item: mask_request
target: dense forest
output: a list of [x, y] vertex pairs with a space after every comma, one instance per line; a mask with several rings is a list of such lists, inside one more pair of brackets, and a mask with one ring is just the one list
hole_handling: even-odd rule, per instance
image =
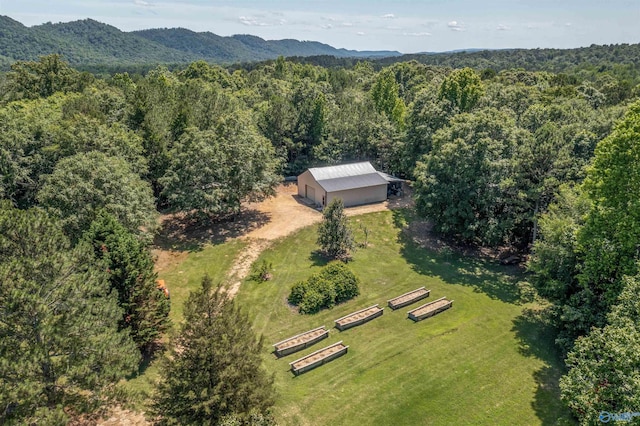
[[272, 59], [283, 56], [331, 55], [337, 57], [379, 57], [400, 55], [393, 51], [364, 52], [335, 48], [320, 42], [292, 40], [266, 40], [252, 35], [238, 35], [224, 37], [208, 32], [200, 33], [181, 28], [144, 30], [131, 32], [124, 32], [112, 26], [90, 19], [55, 24], [49, 23], [28, 27], [6, 16], [0, 16], [0, 67], [7, 69], [15, 60], [37, 60], [40, 55], [61, 54], [71, 65], [86, 67], [106, 66], [110, 68], [125, 68], [130, 70], [136, 67], [149, 68], [149, 64], [185, 64], [198, 60], [227, 64]]
[[[562, 398], [583, 423], [596, 421], [599, 411], [635, 411], [640, 404], [638, 344], [640, 309], [637, 298], [640, 233], [638, 212], [640, 113], [635, 75], [623, 75], [606, 64], [615, 60], [617, 47], [597, 47], [607, 53], [602, 66], [596, 59], [589, 73], [505, 69], [505, 52], [490, 56], [480, 69], [428, 65], [417, 61], [397, 62], [381, 68], [365, 61], [348, 66], [325, 67], [282, 58], [248, 68], [225, 68], [199, 61], [174, 71], [159, 66], [143, 76], [118, 73], [103, 79], [75, 69], [56, 55], [15, 63], [3, 78], [0, 114], [0, 358], [0, 422], [19, 423], [42, 419], [55, 423], [94, 409], [114, 398], [113, 384], [130, 374], [170, 326], [167, 316], [169, 301], [156, 288], [149, 246], [159, 211], [184, 213], [202, 221], [214, 221], [238, 213], [242, 202], [270, 197], [283, 176], [296, 175], [311, 166], [368, 160], [381, 170], [413, 180], [417, 213], [433, 222], [435, 232], [461, 244], [492, 247], [508, 246], [530, 256], [526, 266], [537, 291], [551, 303], [548, 313], [566, 357], [568, 373], [561, 381]], [[259, 350], [249, 330], [202, 320], [204, 312], [219, 311], [240, 316], [234, 306], [227, 306], [205, 276], [201, 292], [193, 295], [185, 312], [194, 318], [194, 326], [185, 328], [169, 371], [193, 370], [202, 360], [180, 355], [200, 352], [198, 339], [229, 328], [253, 355]], [[169, 422], [184, 422], [192, 401], [169, 398], [187, 384], [167, 377], [155, 414]], [[216, 412], [215, 401], [231, 397], [220, 391], [198, 415], [213, 411], [226, 416], [268, 415], [271, 398], [259, 391], [241, 406], [225, 403], [226, 411]], [[270, 386], [267, 376], [243, 377], [230, 360], [224, 374], [212, 367], [209, 378], [233, 377]]]

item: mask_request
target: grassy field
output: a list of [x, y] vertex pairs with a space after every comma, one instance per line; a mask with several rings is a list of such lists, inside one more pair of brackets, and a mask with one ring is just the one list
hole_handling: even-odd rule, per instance
[[[300, 315], [287, 305], [286, 299], [293, 284], [306, 278], [325, 263], [315, 253], [316, 227], [307, 228], [277, 243], [260, 257], [274, 264], [273, 279], [266, 283], [244, 282], [236, 299], [249, 313], [256, 331], [265, 335], [265, 366], [274, 375], [278, 396], [275, 414], [279, 423], [287, 425], [422, 425], [502, 424], [507, 425], [574, 424], [560, 403], [557, 382], [562, 372], [562, 363], [553, 347], [553, 335], [537, 313], [537, 304], [520, 304], [520, 272], [475, 258], [464, 258], [450, 252], [439, 254], [418, 247], [400, 231], [407, 219], [404, 212], [397, 211], [365, 215], [351, 219], [355, 229], [363, 224], [371, 230], [368, 248], [358, 250], [349, 266], [361, 280], [361, 295], [352, 301], [315, 315]], [[418, 304], [394, 312], [385, 307], [384, 316], [342, 333], [333, 328], [333, 320], [361, 308], [377, 303], [386, 307], [386, 300], [421, 286], [431, 289], [430, 301], [443, 296], [455, 300], [453, 308], [423, 322], [413, 323], [405, 312]], [[341, 339], [349, 346], [349, 354], [296, 378], [289, 370], [290, 361]], [[321, 325], [331, 329], [329, 338], [303, 351], [278, 359], [271, 354], [272, 343]]]

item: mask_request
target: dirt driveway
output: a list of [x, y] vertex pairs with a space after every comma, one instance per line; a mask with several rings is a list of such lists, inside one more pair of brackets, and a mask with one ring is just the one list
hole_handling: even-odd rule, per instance
[[[275, 240], [289, 235], [300, 229], [321, 221], [322, 216], [321, 212], [307, 205], [297, 194], [297, 187], [295, 182], [278, 186], [276, 196], [259, 203], [249, 203], [243, 206], [243, 212], [238, 220], [223, 223], [208, 227], [195, 226], [179, 217], [167, 215], [162, 217], [163, 229], [156, 242], [153, 252], [156, 257], [156, 271], [161, 271], [181, 263], [188, 256], [189, 246], [211, 242], [227, 241], [236, 237], [248, 241], [247, 246], [236, 259], [228, 275], [228, 291], [231, 298], [237, 294], [241, 284], [251, 271], [251, 267], [263, 251], [269, 247]], [[146, 420], [143, 413], [134, 412], [116, 407], [108, 418], [97, 422], [101, 426], [129, 425], [134, 426], [146, 426], [150, 424]], [[380, 203], [344, 209], [347, 215], [351, 216], [403, 207], [411, 204], [411, 194]]]
[[[294, 182], [278, 186], [276, 196], [262, 202], [248, 204], [247, 208], [258, 211], [268, 218], [264, 224], [239, 237], [248, 241], [248, 246], [235, 261], [228, 275], [230, 297], [234, 297], [243, 281], [251, 271], [251, 266], [263, 251], [269, 247], [275, 240], [287, 236], [300, 229], [318, 222], [322, 221], [322, 213], [306, 204], [303, 199], [297, 195], [297, 186]], [[409, 194], [379, 203], [354, 207], [344, 209], [348, 217], [367, 213], [383, 211], [394, 208], [405, 207], [411, 203], [411, 198]]]

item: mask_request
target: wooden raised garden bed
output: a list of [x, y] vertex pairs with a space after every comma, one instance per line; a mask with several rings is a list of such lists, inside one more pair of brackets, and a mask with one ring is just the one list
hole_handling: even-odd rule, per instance
[[420, 306], [408, 312], [408, 317], [414, 321], [419, 321], [437, 314], [452, 307], [453, 300], [447, 300], [446, 297], [443, 297], [434, 301]]
[[412, 304], [429, 296], [430, 294], [430, 290], [426, 290], [424, 286], [415, 290], [406, 293], [392, 299], [388, 300], [388, 306], [392, 309], [396, 309]]
[[372, 306], [355, 312], [348, 315], [335, 320], [335, 327], [342, 331], [346, 329], [360, 325], [364, 323], [380, 316], [383, 314], [384, 310], [376, 304]]
[[340, 341], [296, 360], [290, 363], [291, 370], [296, 376], [333, 360], [347, 353], [349, 346], [346, 346]]
[[284, 340], [273, 345], [276, 356], [281, 357], [298, 351], [308, 347], [323, 339], [328, 337], [329, 331], [325, 329], [325, 325], [317, 328], [297, 335]]

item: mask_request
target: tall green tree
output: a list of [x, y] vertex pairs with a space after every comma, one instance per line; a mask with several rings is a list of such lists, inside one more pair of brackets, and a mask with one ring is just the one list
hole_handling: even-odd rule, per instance
[[44, 98], [50, 96], [59, 91], [65, 92], [70, 91], [80, 91], [94, 79], [90, 73], [81, 73], [72, 68], [57, 54], [46, 56], [42, 56], [39, 61], [19, 61], [13, 64], [7, 76], [8, 81], [7, 85], [9, 100]]
[[153, 408], [159, 424], [202, 425], [216, 425], [226, 417], [238, 418], [245, 421], [250, 419], [252, 414], [266, 415], [274, 402], [273, 379], [268, 376], [261, 366], [262, 338], [257, 339], [251, 328], [249, 318], [229, 299], [221, 287], [213, 288], [210, 277], [204, 276], [200, 289], [191, 293], [184, 307], [184, 322], [179, 333], [173, 342], [173, 348], [163, 368]]
[[640, 328], [640, 303], [638, 297], [640, 290], [640, 277], [634, 276], [623, 279], [624, 289], [608, 317], [608, 324], [601, 328], [595, 328], [586, 336], [579, 338], [567, 358], [568, 373], [561, 379], [560, 384], [563, 399], [584, 425], [614, 420], [600, 417], [603, 412], [612, 414], [625, 413], [635, 413], [640, 402]]
[[348, 258], [351, 251], [355, 248], [352, 232], [348, 224], [348, 220], [344, 211], [344, 204], [341, 198], [335, 198], [326, 206], [323, 212], [323, 220], [319, 226], [317, 243], [325, 254], [330, 257], [336, 259], [341, 259]]
[[470, 113], [458, 114], [449, 125], [437, 132], [433, 138], [433, 148], [415, 168], [416, 181], [415, 188], [416, 207], [419, 213], [433, 220], [438, 231], [464, 241], [488, 245], [495, 245], [511, 241], [521, 219], [522, 208], [517, 186], [517, 182], [513, 158], [517, 146], [522, 145], [528, 135], [515, 127], [514, 119], [503, 112], [490, 108]]
[[378, 112], [387, 116], [388, 119], [400, 129], [404, 129], [405, 123], [406, 107], [399, 95], [400, 86], [396, 81], [395, 76], [392, 69], [388, 68], [380, 72], [371, 90], [371, 94], [373, 98], [375, 107]]
[[42, 184], [41, 176], [52, 172], [53, 168], [60, 157], [59, 147], [51, 136], [52, 130], [62, 118], [62, 105], [66, 99], [65, 95], [60, 93], [46, 99], [26, 100], [15, 102], [0, 109], [0, 193], [3, 197], [8, 198], [21, 207], [26, 208], [33, 206], [36, 202], [36, 195]]
[[411, 105], [410, 111], [408, 116], [407, 125], [406, 139], [403, 155], [404, 170], [406, 174], [411, 175], [418, 161], [432, 150], [434, 134], [447, 125], [454, 114], [452, 106], [449, 100], [438, 97], [437, 88], [432, 86], [428, 86], [415, 95], [415, 100]]
[[119, 324], [121, 329], [127, 329], [137, 346], [143, 353], [147, 352], [160, 337], [170, 326], [169, 316], [170, 302], [163, 292], [157, 288], [153, 259], [148, 247], [141, 239], [128, 231], [111, 215], [101, 212], [82, 238], [93, 248], [94, 257], [107, 273], [110, 288], [117, 292], [119, 306], [124, 310]]
[[640, 105], [635, 103], [609, 136], [598, 144], [595, 157], [580, 191], [584, 194], [577, 199], [582, 207], [576, 210], [571, 208], [560, 214], [552, 210], [553, 216], [544, 217], [542, 240], [534, 246], [534, 256], [530, 264], [535, 273], [533, 281], [542, 293], [553, 298], [556, 303], [557, 324], [561, 331], [558, 341], [565, 350], [570, 350], [576, 338], [588, 334], [592, 327], [603, 327], [606, 322], [606, 316], [623, 288], [623, 276], [634, 276], [638, 270], [637, 263], [639, 259], [637, 248], [640, 243], [640, 220], [637, 190], [640, 186], [640, 180], [636, 171], [640, 169], [640, 150], [637, 143], [640, 138]]
[[79, 239], [84, 231], [88, 229], [100, 210], [104, 210], [113, 215], [131, 232], [137, 233], [154, 231], [156, 227], [156, 213], [153, 195], [149, 184], [141, 179], [131, 168], [127, 161], [119, 157], [113, 157], [97, 151], [93, 151], [86, 153], [82, 153], [60, 160], [56, 165], [52, 174], [46, 177], [45, 183], [38, 194], [38, 199], [43, 207], [62, 220], [65, 231], [75, 240]]
[[118, 323], [122, 315], [115, 294], [111, 293], [105, 274], [96, 266], [90, 247], [82, 243], [72, 249], [61, 228], [40, 210], [17, 210], [2, 201], [0, 210], [0, 424], [65, 424], [70, 412], [80, 413], [90, 411], [107, 401], [108, 390], [126, 375], [136, 370], [139, 354], [127, 331], [118, 331]]
[[621, 280], [624, 275], [635, 275], [639, 256], [638, 249], [640, 242], [640, 200], [638, 193], [640, 185], [640, 103], [635, 103], [629, 109], [624, 119], [619, 123], [611, 134], [598, 144], [592, 165], [588, 171], [583, 187], [594, 203], [586, 223], [578, 235], [579, 250], [583, 255], [583, 265], [579, 278], [583, 286], [590, 289], [600, 296], [604, 306], [610, 306], [617, 298], [621, 289]]
[[159, 67], [152, 71], [143, 79], [134, 84], [134, 89], [128, 92], [129, 118], [129, 126], [135, 131], [139, 132], [143, 140], [144, 152], [149, 164], [149, 172], [145, 177], [151, 184], [155, 195], [158, 196], [161, 192], [162, 188], [158, 181], [166, 172], [169, 162], [169, 151], [173, 146], [176, 128], [180, 128], [177, 113], [179, 101], [178, 93], [182, 84], [176, 76], [163, 67]]
[[537, 130], [532, 138], [525, 138], [518, 148], [515, 167], [519, 176], [518, 180], [526, 199], [525, 201], [530, 210], [526, 217], [527, 224], [523, 224], [521, 231], [528, 233], [529, 228], [528, 223], [532, 223], [532, 229], [531, 235], [522, 235], [521, 239], [527, 243], [536, 241], [538, 230], [538, 219], [541, 212], [546, 210], [558, 189], [559, 185], [564, 181], [571, 166], [571, 153], [573, 149], [573, 144], [566, 143], [558, 134], [558, 128], [551, 123], [547, 123]]
[[478, 102], [480, 98], [484, 93], [484, 90], [480, 76], [471, 68], [455, 69], [450, 75], [445, 78], [441, 85], [439, 95], [441, 99], [446, 99], [461, 112], [469, 112]]
[[276, 157], [272, 145], [263, 137], [259, 135], [246, 114], [239, 111], [235, 117], [228, 117], [213, 130], [202, 131], [195, 129], [188, 129], [171, 152], [170, 168], [160, 181], [164, 188], [163, 193], [172, 209], [187, 212], [195, 211], [206, 216], [238, 213], [242, 200], [259, 200], [274, 194], [274, 188], [279, 181], [278, 174], [280, 163]]

